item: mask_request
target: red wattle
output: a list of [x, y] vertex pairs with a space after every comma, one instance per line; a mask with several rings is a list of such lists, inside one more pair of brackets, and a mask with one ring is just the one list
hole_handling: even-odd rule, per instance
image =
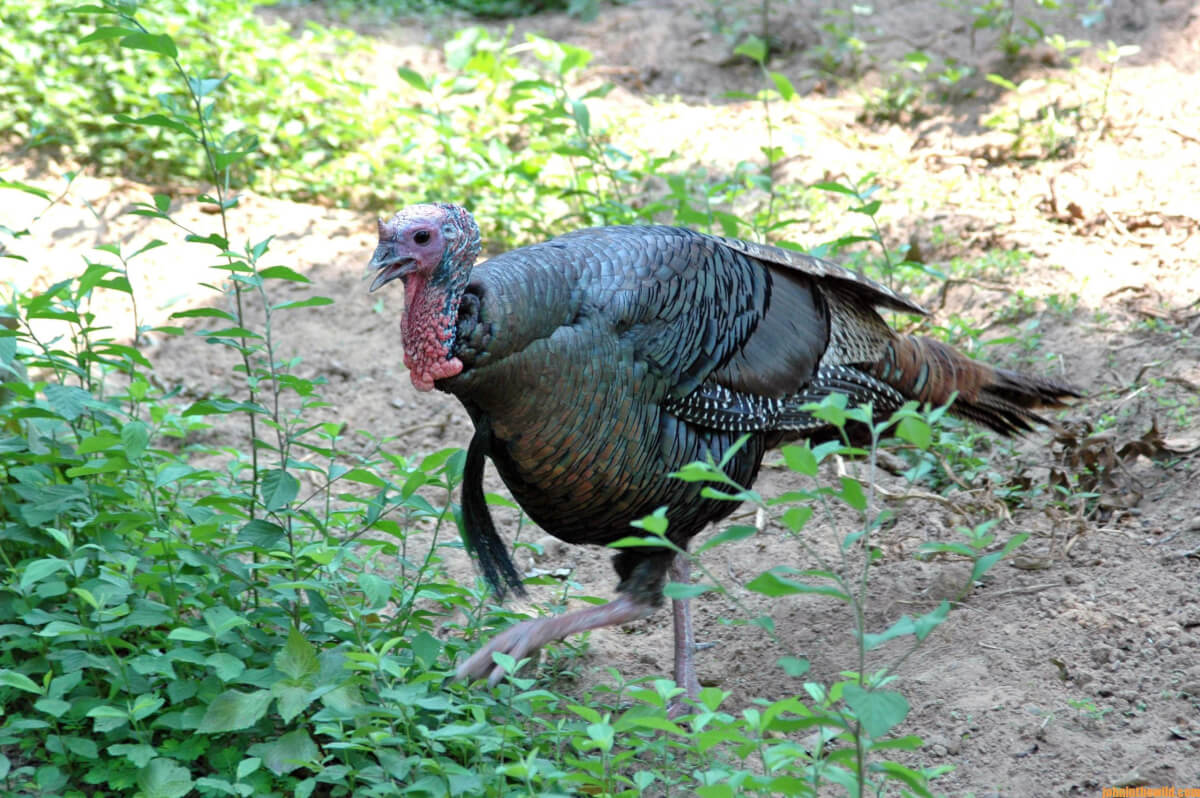
[[451, 354], [456, 308], [453, 313], [447, 313], [447, 298], [445, 293], [429, 287], [427, 275], [417, 272], [405, 278], [405, 311], [402, 323], [402, 341], [404, 352], [404, 361], [410, 370], [410, 378], [415, 388], [421, 391], [431, 391], [436, 380], [455, 376], [463, 370], [463, 363]]

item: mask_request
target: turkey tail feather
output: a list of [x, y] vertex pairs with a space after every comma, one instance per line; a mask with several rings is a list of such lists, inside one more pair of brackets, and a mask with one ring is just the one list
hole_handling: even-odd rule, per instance
[[504, 543], [497, 533], [483, 492], [483, 473], [485, 456], [489, 447], [490, 429], [485, 422], [479, 422], [469, 445], [463, 472], [462, 523], [464, 544], [477, 559], [486, 581], [498, 599], [503, 597], [509, 588], [518, 595], [526, 594], [520, 577]]
[[969, 358], [943, 343], [926, 337], [901, 336], [888, 343], [882, 357], [871, 369], [873, 376], [893, 387], [905, 397], [936, 406], [944, 405], [957, 393], [951, 412], [966, 419], [986, 426], [1001, 434], [1012, 435], [1031, 431], [1033, 424], [1050, 425], [1035, 409], [1065, 407], [1067, 399], [1082, 396], [1075, 387], [1055, 380], [1031, 376], [1004, 369], [995, 368]]

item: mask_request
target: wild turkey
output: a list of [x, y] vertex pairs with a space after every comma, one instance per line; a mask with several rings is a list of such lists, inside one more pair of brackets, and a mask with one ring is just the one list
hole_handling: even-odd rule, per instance
[[[463, 488], [464, 538], [496, 595], [522, 590], [521, 579], [494, 527], [481, 490], [484, 458], [489, 457], [518, 503], [541, 528], [568, 543], [604, 545], [632, 534], [629, 523], [667, 505], [670, 540], [683, 547], [709, 523], [729, 515], [734, 503], [700, 498], [700, 486], [666, 476], [693, 461], [723, 454], [745, 432], [752, 435], [725, 467], [732, 480], [750, 486], [766, 450], [784, 441], [822, 433], [824, 425], [801, 407], [838, 391], [885, 419], [909, 398], [939, 406], [959, 392], [951, 411], [1009, 436], [1045, 422], [1033, 409], [1059, 406], [1077, 390], [1061, 382], [988, 367], [932, 339], [899, 335], [877, 314], [876, 307], [922, 314], [920, 306], [884, 287], [837, 266], [797, 252], [665, 226], [590, 228], [505, 253], [473, 267], [480, 250], [480, 233], [470, 212], [447, 203], [410, 206], [379, 226], [379, 243], [369, 266], [378, 271], [370, 291], [399, 278], [406, 287], [401, 330], [405, 358], [415, 388], [443, 390], [459, 398], [476, 426], [466, 459]], [[489, 677], [493, 686], [504, 675], [491, 654], [504, 651], [518, 660], [547, 643], [577, 632], [645, 617], [658, 609], [673, 556], [669, 550], [637, 548], [615, 554], [619, 597], [606, 605], [524, 622], [504, 631], [459, 667], [458, 677]], [[696, 692], [686, 606], [676, 602], [676, 682]]]

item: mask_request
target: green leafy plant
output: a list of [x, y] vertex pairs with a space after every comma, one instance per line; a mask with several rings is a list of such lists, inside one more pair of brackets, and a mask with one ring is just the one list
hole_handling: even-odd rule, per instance
[[[380, 440], [347, 452], [341, 425], [306, 420], [319, 403], [319, 383], [294, 374], [295, 361], [281, 356], [272, 332], [274, 315], [328, 305], [320, 296], [274, 301], [272, 285], [307, 281], [289, 267], [267, 265], [269, 240], [232, 250], [225, 231], [237, 201], [225, 193], [225, 170], [248, 154], [225, 149], [212, 133], [219, 88], [187, 74], [171, 37], [147, 29], [126, 6], [109, 6], [110, 38], [168, 60], [188, 87], [190, 103], [168, 106], [160, 123], [197, 143], [210, 170], [220, 232], [185, 230], [188, 240], [215, 249], [229, 307], [181, 311], [176, 318], [201, 320], [204, 340], [234, 354], [246, 394], [185, 401], [159, 387], [137, 342], [145, 329], [136, 320], [131, 345], [98, 328], [88, 305], [100, 290], [134, 297], [124, 268], [159, 240], [132, 252], [102, 247], [120, 266], [89, 261], [80, 278], [57, 283], [36, 296], [14, 295], [5, 310], [0, 353], [6, 399], [0, 403], [0, 553], [6, 565], [0, 600], [5, 647], [0, 657], [0, 697], [6, 709], [0, 731], [0, 778], [9, 794], [61, 794], [226, 795], [394, 793], [399, 783], [441, 794], [474, 795], [502, 789], [510, 777], [501, 769], [528, 737], [522, 717], [554, 712], [553, 696], [511, 701], [517, 725], [479, 722], [480, 704], [439, 688], [455, 648], [430, 635], [437, 617], [458, 608], [479, 615], [480, 595], [440, 578], [440, 536], [457, 510], [448, 500], [461, 475], [463, 453], [452, 449], [416, 459], [387, 453]], [[522, 751], [527, 767], [516, 783], [562, 790], [563, 769]], [[167, 195], [157, 195], [134, 212], [174, 222]], [[195, 434], [217, 428], [245, 433], [245, 442], [197, 443]], [[49, 340], [41, 330], [48, 323], [62, 329]], [[156, 327], [158, 334], [183, 334], [182, 327]]]
[[[1072, 150], [1078, 129], [1079, 106], [1063, 109], [1056, 102], [1039, 105], [1034, 115], [1027, 115], [1016, 101], [996, 111], [983, 120], [985, 127], [1007, 133], [1012, 137], [1006, 153], [1008, 157], [1025, 160], [1037, 160], [1066, 157]], [[986, 80], [1019, 96], [1040, 88], [1042, 81], [1031, 80], [1018, 84], [998, 74], [988, 74]]]

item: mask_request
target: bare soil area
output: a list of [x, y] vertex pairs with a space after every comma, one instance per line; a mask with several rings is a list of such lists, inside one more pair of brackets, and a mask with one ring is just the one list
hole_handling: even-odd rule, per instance
[[[878, 632], [902, 614], [919, 614], [956, 595], [970, 568], [948, 560], [918, 562], [911, 554], [924, 541], [953, 539], [955, 526], [1001, 516], [1000, 537], [1031, 533], [1019, 556], [996, 567], [900, 671], [900, 687], [913, 705], [903, 731], [924, 737], [923, 762], [956, 766], [936, 786], [947, 795], [1096, 795], [1110, 786], [1200, 786], [1200, 208], [1200, 24], [1194, 4], [1172, 0], [1150, 4], [1115, 1], [1103, 30], [1063, 32], [1143, 47], [1117, 69], [1100, 125], [1082, 133], [1053, 158], [1019, 157], [1012, 134], [980, 123], [1008, 103], [1023, 109], [1076, 102], [1098, 109], [1106, 75], [1095, 65], [1070, 70], [1050, 53], [1014, 70], [1032, 82], [1014, 97], [984, 90], [953, 105], [934, 105], [921, 123], [866, 125], [858, 120], [862, 98], [806, 75], [822, 18], [808, 5], [779, 4], [781, 55], [770, 64], [810, 92], [772, 119], [790, 154], [782, 178], [808, 184], [830, 176], [878, 173], [888, 240], [917, 245], [930, 264], [1013, 249], [1033, 255], [1014, 270], [934, 285], [919, 299], [933, 311], [932, 325], [968, 321], [990, 339], [1013, 338], [981, 353], [991, 362], [1059, 375], [1085, 388], [1089, 397], [1063, 416], [1072, 431], [1057, 438], [1049, 430], [992, 450], [993, 474], [935, 500], [916, 496], [892, 474], [879, 472], [880, 502], [898, 516], [879, 536], [885, 556], [873, 573], [870, 624]], [[326, 417], [381, 436], [398, 435], [397, 447], [411, 453], [467, 444], [471, 424], [454, 399], [412, 389], [400, 357], [400, 289], [368, 297], [362, 275], [373, 246], [374, 220], [361, 214], [246, 195], [233, 217], [235, 243], [275, 235], [267, 261], [301, 270], [334, 305], [277, 316], [274, 324], [287, 351], [303, 358], [300, 372], [328, 379]], [[585, 78], [618, 84], [599, 107], [608, 118], [632, 120], [613, 132], [630, 147], [652, 146], [716, 168], [759, 157], [764, 127], [759, 103], [722, 99], [724, 90], [755, 91], [762, 83], [756, 66], [729, 57], [703, 0], [647, 0], [604, 9], [593, 23], [550, 14], [519, 21], [516, 27], [583, 45], [597, 54]], [[786, 653], [808, 656], [815, 680], [830, 681], [857, 660], [845, 607], [817, 596], [769, 601], [740, 587], [772, 565], [812, 566], [810, 556], [770, 523], [760, 536], [715, 550], [705, 563], [753, 611], [774, 617], [778, 643], [753, 626], [728, 625], [739, 614], [726, 600], [709, 596], [697, 601], [698, 639], [715, 644], [698, 655], [701, 680], [732, 692], [729, 709], [801, 692], [770, 663]], [[137, 248], [154, 238], [181, 243], [181, 231], [125, 212], [147, 198], [147, 187], [84, 176], [41, 218], [26, 195], [0, 192], [0, 219], [34, 234], [9, 245], [30, 262], [4, 261], [4, 280], [35, 289], [78, 272], [100, 243]], [[984, 73], [1002, 68], [984, 31], [970, 47], [969, 17], [935, 3], [883, 0], [863, 37], [896, 59], [917, 45], [953, 54]], [[131, 267], [143, 319], [161, 322], [171, 310], [212, 301], [209, 250], [181, 244], [145, 253]], [[586, 653], [570, 666], [581, 687], [607, 679], [603, 669], [613, 664], [628, 676], [670, 673], [670, 621], [665, 612], [635, 625], [593, 633]], [[154, 339], [149, 350], [160, 379], [194, 396], [239, 392], [232, 366], [195, 337]], [[994, 495], [1015, 482], [1039, 487], [1089, 464], [1101, 470], [1100, 501], [1006, 511]], [[437, 38], [460, 22], [377, 28], [376, 70], [438, 63]], [[522, 568], [563, 569], [590, 594], [608, 595], [615, 582], [606, 552], [545, 542], [545, 554]], [[16, 163], [5, 176], [61, 192], [54, 166]], [[859, 229], [863, 219], [843, 217], [832, 229], [792, 229], [808, 245]], [[813, 548], [829, 556], [844, 530], [826, 520], [809, 526]], [[792, 485], [787, 470], [768, 466], [756, 488], [770, 496]], [[178, 200], [179, 219], [207, 231], [214, 223], [193, 202]], [[131, 328], [127, 308], [118, 303], [96, 308], [116, 329]], [[450, 552], [450, 573], [469, 579], [471, 564]], [[558, 600], [547, 588], [533, 602]], [[504, 490], [489, 471], [489, 490]]]

